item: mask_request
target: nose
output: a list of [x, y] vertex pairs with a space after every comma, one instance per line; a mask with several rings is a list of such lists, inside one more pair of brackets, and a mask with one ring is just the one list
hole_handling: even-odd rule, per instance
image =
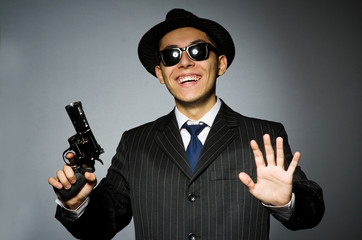
[[190, 58], [185, 50], [184, 51], [183, 49], [181, 58], [178, 64], [178, 67], [181, 68], [187, 68], [193, 66], [194, 66], [195, 62], [191, 59]]

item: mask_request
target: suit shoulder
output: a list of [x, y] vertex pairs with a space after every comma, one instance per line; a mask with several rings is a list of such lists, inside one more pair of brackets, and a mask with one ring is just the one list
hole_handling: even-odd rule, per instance
[[247, 123], [250, 123], [264, 125], [268, 125], [274, 127], [281, 127], [284, 125], [281, 123], [276, 121], [264, 119], [254, 117], [246, 116], [239, 114], [238, 113], [240, 121]]
[[284, 127], [282, 123], [274, 121], [268, 120], [252, 117], [246, 116], [239, 114], [237, 114], [238, 121], [239, 123], [240, 131], [245, 133], [253, 137], [251, 138], [256, 139], [261, 138], [257, 141], [262, 141], [261, 137], [265, 134], [269, 134], [270, 135], [272, 139], [274, 139], [279, 136], [284, 137], [282, 138], [287, 139], [287, 134]]
[[263, 119], [254, 117], [246, 116], [234, 111], [234, 113], [237, 119], [239, 126], [243, 129], [247, 129], [256, 132], [268, 133], [273, 132], [277, 133], [286, 132], [282, 123], [276, 121]]
[[158, 129], [162, 126], [166, 124], [172, 119], [173, 113], [174, 112], [170, 112], [169, 114], [162, 116], [158, 118], [157, 119], [143, 124], [130, 129], [125, 132], [128, 132], [129, 134], [133, 134], [137, 132], [152, 131], [152, 130], [156, 131]]
[[252, 117], [243, 115], [235, 111], [228, 106], [223, 102], [222, 101], [223, 104], [220, 110], [219, 114], [221, 118], [228, 122], [230, 126], [235, 125], [233, 124], [240, 125], [241, 127], [245, 126], [258, 125], [264, 126], [268, 126], [274, 128], [281, 128], [284, 126], [279, 122]]

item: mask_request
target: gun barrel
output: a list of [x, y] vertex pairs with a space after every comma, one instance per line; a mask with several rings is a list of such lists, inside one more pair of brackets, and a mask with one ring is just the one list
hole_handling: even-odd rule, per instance
[[89, 125], [83, 110], [82, 104], [79, 100], [78, 102], [75, 102], [71, 103], [65, 107], [68, 114], [70, 118], [77, 133], [80, 133], [85, 132], [89, 129], [90, 129]]

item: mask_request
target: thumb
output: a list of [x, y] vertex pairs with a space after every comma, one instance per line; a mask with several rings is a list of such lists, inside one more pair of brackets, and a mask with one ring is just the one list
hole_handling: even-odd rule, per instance
[[97, 183], [96, 175], [93, 173], [89, 172], [85, 172], [84, 175], [84, 176], [87, 181], [86, 183], [78, 194], [77, 196], [79, 201], [82, 202], [89, 196], [96, 185]]
[[239, 174], [239, 178], [244, 185], [249, 188], [249, 190], [253, 188], [254, 188], [255, 184], [248, 174], [244, 173], [246, 172], [242, 172]]
[[90, 184], [93, 188], [97, 183], [97, 179], [95, 174], [90, 172], [85, 172], [84, 176], [88, 182], [88, 184]]

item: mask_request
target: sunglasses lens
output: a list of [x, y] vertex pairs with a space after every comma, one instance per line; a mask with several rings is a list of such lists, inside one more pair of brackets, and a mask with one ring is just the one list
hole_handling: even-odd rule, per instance
[[181, 53], [179, 49], [166, 49], [162, 51], [161, 52], [161, 57], [163, 62], [165, 66], [172, 66], [178, 63], [181, 57], [180, 55]]
[[196, 44], [196, 45], [189, 47], [188, 52], [189, 55], [193, 60], [200, 61], [207, 59], [208, 55], [208, 53], [207, 48], [205, 44]]

